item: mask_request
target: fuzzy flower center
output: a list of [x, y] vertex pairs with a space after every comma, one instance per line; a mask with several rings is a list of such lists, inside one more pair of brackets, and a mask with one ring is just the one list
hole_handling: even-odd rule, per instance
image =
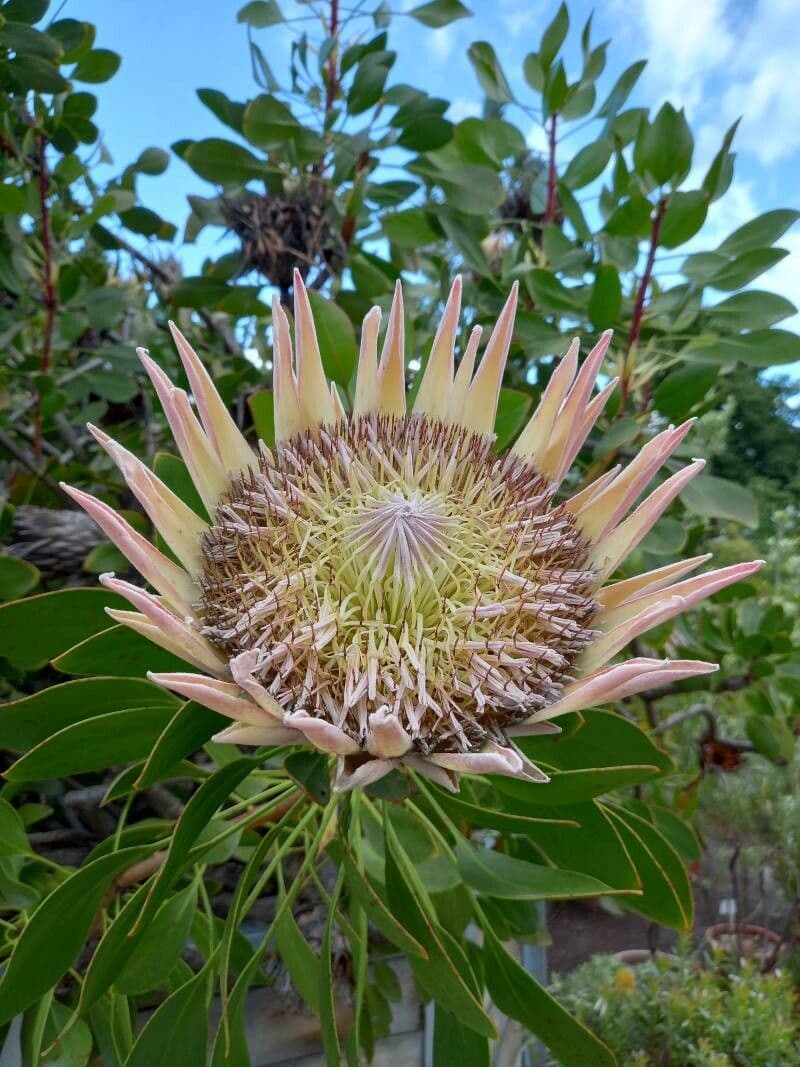
[[202, 604], [206, 635], [231, 657], [246, 651], [258, 652], [255, 676], [287, 710], [303, 709], [344, 729], [356, 742], [365, 742], [369, 714], [384, 708], [398, 715], [418, 751], [473, 751], [489, 739], [503, 744], [507, 728], [558, 697], [575, 659], [593, 637], [595, 577], [586, 565], [588, 545], [567, 510], [552, 505], [553, 487], [528, 462], [493, 453], [491, 437], [422, 416], [399, 418], [372, 414], [321, 428], [317, 436], [303, 433], [283, 443], [275, 456], [264, 450], [258, 469], [236, 478], [203, 543]]

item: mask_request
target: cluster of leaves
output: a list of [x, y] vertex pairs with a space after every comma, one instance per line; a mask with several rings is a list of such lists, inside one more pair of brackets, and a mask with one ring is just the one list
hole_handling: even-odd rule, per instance
[[786, 971], [763, 973], [754, 960], [736, 961], [721, 955], [704, 962], [687, 954], [678, 958], [656, 959], [631, 969], [614, 957], [598, 956], [556, 984], [556, 993], [578, 1017], [604, 1038], [623, 1063], [638, 1067], [667, 1063], [684, 1064], [696, 1067], [729, 1067], [740, 1062], [759, 1067], [793, 1063], [800, 1054], [800, 1029], [797, 1022], [797, 993]]
[[[767, 402], [756, 368], [799, 358], [798, 338], [774, 326], [796, 310], [787, 300], [748, 286], [786, 253], [774, 245], [798, 215], [774, 210], [744, 225], [711, 251], [701, 245], [706, 213], [732, 182], [732, 129], [698, 188], [691, 188], [693, 140], [682, 112], [627, 106], [644, 65], [636, 62], [599, 96], [608, 45], [591, 43], [591, 21], [581, 33], [582, 68], [572, 81], [562, 58], [570, 21], [562, 6], [523, 67], [530, 98], [517, 98], [490, 42], [474, 42], [468, 54], [485, 99], [484, 117], [451, 122], [448, 101], [392, 80], [391, 15], [383, 4], [368, 18], [323, 5], [323, 38], [307, 38], [300, 20], [285, 75], [268, 65], [263, 38], [285, 23], [277, 0], [253, 0], [241, 9], [257, 91], [250, 101], [233, 101], [217, 88], [197, 91], [225, 134], [173, 144], [173, 153], [211, 186], [208, 197], [191, 196], [183, 243], [192, 243], [206, 226], [228, 231], [226, 249], [192, 277], [142, 242], [174, 242], [175, 228], [137, 200], [137, 175], [162, 173], [169, 153], [149, 147], [114, 180], [98, 184], [94, 171], [103, 150], [91, 118], [98, 101], [80, 86], [113, 76], [120, 58], [94, 46], [94, 27], [70, 18], [47, 21], [47, 0], [9, 0], [0, 7], [0, 327], [9, 356], [0, 374], [0, 430], [9, 499], [0, 530], [10, 540], [15, 506], [63, 507], [58, 478], [91, 489], [124, 511], [133, 500], [83, 426], [97, 420], [196, 509], [185, 467], [161, 448], [167, 435], [136, 370], [134, 344], [144, 344], [180, 384], [187, 385], [165, 336], [166, 318], [178, 316], [246, 433], [273, 442], [268, 287], [289, 302], [288, 276], [295, 265], [308, 280], [326, 370], [347, 406], [352, 398], [359, 318], [375, 303], [387, 309], [396, 276], [406, 274], [410, 393], [431, 343], [443, 289], [456, 269], [464, 272], [466, 327], [492, 321], [512, 281], [520, 280], [522, 300], [496, 426], [500, 446], [517, 435], [572, 334], [616, 328], [620, 394], [581, 456], [577, 478], [590, 480], [630, 454], [666, 422], [697, 414], [711, 437], [734, 387], [744, 423], [751, 391]], [[423, 996], [436, 1002], [435, 1062], [488, 1064], [495, 1024], [483, 1009], [484, 995], [539, 1036], [565, 1064], [613, 1063], [610, 1053], [562, 1010], [502, 945], [535, 932], [540, 900], [614, 895], [624, 906], [679, 929], [690, 926], [692, 901], [684, 863], [698, 858], [697, 841], [667, 803], [670, 761], [636, 724], [664, 725], [660, 702], [648, 700], [566, 722], [561, 738], [525, 741], [526, 750], [553, 774], [547, 787], [481, 779], [454, 796], [399, 776], [351, 800], [332, 797], [326, 760], [275, 750], [243, 756], [210, 742], [220, 719], [197, 705], [183, 705], [143, 679], [146, 670], [180, 670], [186, 665], [106, 618], [103, 608], [123, 603], [102, 589], [62, 589], [63, 580], [12, 554], [0, 554], [0, 673], [12, 700], [0, 715], [7, 783], [0, 789], [0, 904], [5, 974], [0, 984], [0, 1023], [22, 1012], [24, 1063], [86, 1062], [94, 1049], [109, 1066], [205, 1061], [209, 1000], [217, 990], [226, 1008], [211, 1044], [213, 1066], [248, 1064], [244, 1033], [247, 988], [265, 982], [265, 961], [277, 951], [302, 996], [321, 1019], [329, 1063], [354, 1063], [387, 1029], [394, 986], [382, 950], [406, 953]], [[734, 700], [751, 747], [776, 763], [791, 759], [797, 686], [796, 582], [775, 594], [763, 580], [721, 594], [702, 612], [649, 633], [644, 651], [722, 661], [720, 675], [667, 696], [668, 713], [699, 699], [714, 710]], [[712, 537], [725, 563], [758, 554], [745, 538], [765, 536], [755, 496], [737, 475], [745, 437], [763, 433], [758, 462], [765, 469], [770, 451], [766, 411], [661, 520], [629, 564], [631, 573], [703, 551]], [[331, 947], [345, 943], [353, 1022], [347, 1034], [337, 1031]], [[324, 902], [329, 918], [316, 948], [299, 930], [291, 908], [307, 892]], [[431, 0], [407, 15], [431, 30], [470, 14], [459, 0]], [[239, 926], [266, 893], [277, 905], [254, 950]], [[85, 570], [123, 570], [126, 565], [106, 543], [86, 550]], [[772, 407], [770, 426], [789, 456], [798, 434]], [[87, 789], [104, 804], [76, 826], [73, 804]], [[77, 856], [54, 852], [47, 843], [67, 830], [83, 843]], [[521, 127], [541, 122], [549, 151], [531, 153]], [[217, 900], [224, 865], [237, 871], [233, 901]], [[135, 1040], [136, 1012], [159, 1006]], [[649, 805], [618, 790], [641, 785]], [[146, 533], [141, 512], [125, 512]], [[570, 155], [572, 130], [584, 132]]]
[[[483, 994], [541, 1038], [565, 1064], [614, 1063], [601, 1044], [566, 1014], [502, 944], [536, 932], [539, 900], [615, 895], [641, 914], [684, 931], [692, 925], [692, 897], [684, 862], [697, 857], [697, 844], [680, 820], [666, 809], [608, 794], [670, 773], [671, 761], [635, 724], [610, 712], [568, 717], [561, 737], [525, 740], [522, 747], [552, 775], [547, 787], [492, 777], [464, 783], [458, 797], [398, 773], [361, 795], [331, 797], [327, 757], [272, 749], [241, 757], [208, 740], [223, 722], [217, 714], [180, 702], [140, 677], [144, 650], [117, 628], [103, 630], [105, 595], [94, 588], [57, 591], [17, 602], [0, 610], [0, 653], [30, 668], [47, 661], [74, 678], [8, 704], [0, 718], [0, 746], [20, 756], [8, 770], [0, 807], [5, 970], [0, 985], [0, 1022], [25, 1012], [21, 1046], [34, 1064], [42, 1048], [98, 1047], [108, 1065], [168, 1064], [175, 1048], [206, 1050], [209, 998], [218, 987], [225, 1009], [213, 1046], [213, 1064], [244, 1064], [245, 992], [263, 980], [262, 960], [275, 946], [302, 996], [321, 1019], [329, 1064], [340, 1063], [340, 1037], [349, 1063], [356, 1063], [358, 1046], [369, 1053], [387, 1025], [385, 962], [367, 951], [369, 923], [383, 935], [385, 952], [406, 952], [420, 990], [436, 1002], [436, 1063], [449, 1063], [454, 1041], [485, 1065], [497, 1027], [483, 1007]], [[93, 848], [73, 873], [31, 849], [25, 829], [50, 817], [74, 777], [101, 785], [102, 805], [116, 818], [116, 831]], [[354, 1022], [347, 1034], [336, 1034], [330, 957], [333, 936], [344, 937], [351, 957]], [[315, 953], [292, 917], [291, 904], [309, 884], [318, 887], [329, 916], [320, 954]], [[131, 817], [140, 798], [164, 782], [190, 795], [176, 823]], [[214, 911], [207, 892], [217, 865], [230, 861], [241, 866], [234, 898], [224, 918]], [[267, 888], [277, 897], [277, 909], [254, 950], [238, 932], [243, 921]], [[131, 1029], [136, 1009], [166, 995], [135, 1043]], [[198, 943], [203, 962], [195, 975], [181, 957], [190, 936]], [[320, 876], [327, 864], [335, 870], [332, 892]], [[480, 946], [468, 931], [475, 922], [484, 930]], [[109, 765], [123, 768], [115, 777], [104, 774]], [[54, 623], [42, 630], [43, 610]]]

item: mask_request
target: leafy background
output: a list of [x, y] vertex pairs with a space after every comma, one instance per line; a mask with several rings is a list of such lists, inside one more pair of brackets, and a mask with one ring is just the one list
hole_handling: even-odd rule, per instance
[[[191, 136], [139, 147], [130, 162], [111, 161], [97, 123], [105, 90], [123, 59], [91, 24], [38, 0], [9, 0], [0, 7], [0, 326], [6, 357], [0, 375], [0, 442], [5, 483], [0, 574], [0, 685], [8, 703], [0, 715], [5, 781], [0, 794], [0, 895], [6, 971], [0, 983], [0, 1021], [22, 1013], [25, 1063], [87, 1062], [94, 1049], [108, 1065], [167, 1063], [184, 1046], [203, 1062], [209, 998], [219, 992], [227, 1012], [211, 1041], [212, 1063], [244, 1063], [245, 991], [266, 981], [276, 957], [319, 1020], [329, 1063], [354, 1062], [386, 1029], [393, 986], [367, 937], [372, 929], [408, 956], [422, 997], [436, 1000], [437, 1063], [458, 1048], [484, 1064], [495, 1027], [480, 1005], [483, 991], [568, 1063], [612, 1062], [611, 1053], [557, 1007], [501, 943], [542, 936], [539, 901], [596, 898], [673, 928], [691, 928], [694, 903], [687, 862], [713, 881], [731, 853], [754, 869], [768, 860], [778, 882], [770, 908], [790, 936], [797, 909], [798, 846], [791, 816], [798, 692], [797, 445], [793, 382], [774, 371], [800, 359], [793, 304], [763, 280], [784, 258], [798, 212], [774, 205], [720, 237], [708, 217], [735, 192], [736, 117], [703, 161], [684, 111], [668, 102], [642, 103], [643, 61], [606, 68], [614, 47], [560, 6], [535, 25], [521, 69], [507, 70], [492, 39], [471, 40], [469, 11], [457, 0], [435, 0], [399, 15], [382, 6], [251, 2], [234, 14], [251, 83], [236, 93], [205, 69], [197, 95], [206, 116]], [[61, 478], [100, 494], [146, 531], [148, 524], [83, 426], [100, 423], [197, 507], [133, 355], [139, 343], [182, 382], [165, 326], [172, 316], [197, 346], [245, 432], [272, 441], [269, 292], [289, 303], [294, 265], [310, 285], [327, 372], [350, 403], [360, 318], [375, 303], [387, 309], [395, 277], [406, 280], [409, 387], [419, 378], [449, 281], [463, 272], [468, 327], [493, 320], [513, 279], [523, 296], [495, 429], [501, 446], [514, 440], [574, 333], [586, 342], [611, 325], [620, 393], [579, 459], [573, 487], [634, 454], [661, 426], [693, 416], [699, 421], [677, 464], [702, 453], [710, 463], [637, 551], [629, 572], [712, 549], [721, 564], [763, 555], [765, 572], [640, 640], [635, 652], [719, 660], [720, 673], [566, 723], [564, 740], [525, 743], [554, 776], [547, 788], [495, 781], [468, 783], [456, 799], [401, 778], [352, 801], [331, 798], [326, 760], [287, 751], [240, 755], [210, 743], [218, 717], [150, 686], [144, 670], [175, 668], [175, 659], [108, 621], [94, 575], [128, 566], [66, 503], [56, 485]], [[466, 117], [449, 92], [407, 78], [394, 43], [408, 23], [419, 41], [458, 26], [480, 112]], [[184, 210], [165, 211], [157, 189], [179, 167], [196, 183]], [[337, 1028], [334, 991], [344, 985], [354, 1008], [351, 1025]], [[302, 932], [295, 917], [300, 901], [320, 918], [318, 930]], [[159, 1006], [136, 1041], [135, 1011]], [[732, 838], [727, 814], [734, 793], [743, 811]], [[238, 926], [254, 913], [261, 924], [250, 942]], [[480, 948], [465, 934], [472, 920], [485, 931]]]

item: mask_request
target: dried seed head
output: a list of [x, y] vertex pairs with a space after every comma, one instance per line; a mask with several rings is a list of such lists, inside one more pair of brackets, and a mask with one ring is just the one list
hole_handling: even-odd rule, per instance
[[201, 585], [205, 636], [230, 656], [256, 651], [254, 676], [286, 710], [302, 709], [337, 726], [361, 746], [366, 742], [373, 713], [387, 710], [398, 718], [418, 753], [478, 751], [488, 740], [506, 744], [506, 729], [557, 698], [576, 657], [589, 643], [597, 604], [591, 593], [595, 577], [587, 564], [590, 548], [569, 511], [552, 505], [553, 486], [525, 459], [494, 454], [491, 437], [423, 416], [397, 417], [373, 414], [297, 435], [283, 444], [276, 457], [264, 451], [258, 469], [237, 477], [204, 540]]

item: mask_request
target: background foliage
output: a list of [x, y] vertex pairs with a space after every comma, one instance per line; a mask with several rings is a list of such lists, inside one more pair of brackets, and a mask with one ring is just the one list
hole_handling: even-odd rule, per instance
[[[252, 98], [232, 101], [221, 87], [197, 89], [208, 112], [208, 137], [148, 148], [109, 181], [96, 177], [105, 152], [95, 123], [96, 87], [115, 75], [121, 58], [95, 41], [94, 26], [49, 11], [47, 0], [9, 0], [0, 7], [0, 330], [6, 355], [0, 372], [0, 443], [6, 495], [0, 528], [0, 684], [9, 702], [0, 715], [6, 781], [0, 792], [0, 904], [5, 974], [0, 983], [0, 1023], [24, 1011], [24, 1063], [87, 1063], [93, 1048], [109, 1066], [167, 1063], [184, 1046], [204, 1062], [209, 997], [220, 992], [228, 1012], [211, 1042], [213, 1064], [245, 1064], [243, 998], [276, 951], [322, 1025], [329, 1062], [355, 1061], [385, 1030], [393, 987], [387, 965], [366, 948], [372, 927], [409, 956], [423, 996], [436, 1000], [437, 1056], [444, 1065], [456, 1041], [473, 1064], [486, 1063], [494, 1025], [480, 1006], [482, 991], [541, 1038], [565, 1064], [613, 1061], [517, 964], [500, 942], [536, 933], [538, 900], [603, 896], [675, 928], [691, 926], [692, 894], [684, 863], [698, 858], [697, 842], [685, 825], [711, 781], [792, 761], [798, 718], [797, 430], [789, 383], [761, 379], [760, 368], [800, 360], [799, 338], [779, 325], [797, 310], [786, 299], [758, 288], [758, 278], [787, 253], [778, 244], [799, 213], [778, 208], [749, 221], [712, 249], [702, 241], [707, 212], [734, 181], [734, 126], [699, 179], [686, 117], [668, 103], [653, 111], [629, 103], [645, 63], [636, 61], [611, 83], [604, 73], [608, 48], [560, 7], [523, 64], [528, 91], [517, 99], [490, 41], [474, 41], [468, 55], [485, 99], [483, 117], [451, 122], [448, 102], [394, 78], [393, 16], [384, 3], [369, 12], [310, 2], [284, 64], [268, 63], [270, 29], [284, 20], [276, 0], [253, 0], [239, 11], [254, 77]], [[696, 416], [698, 424], [678, 464], [699, 453], [711, 461], [637, 551], [630, 572], [712, 549], [721, 563], [762, 554], [770, 563], [759, 579], [727, 590], [701, 609], [650, 633], [635, 651], [720, 661], [720, 673], [568, 722], [564, 741], [530, 740], [525, 748], [554, 774], [546, 788], [485, 779], [467, 784], [456, 799], [400, 778], [349, 802], [331, 799], [326, 761], [286, 751], [240, 757], [210, 742], [218, 717], [150, 686], [145, 669], [177, 669], [174, 658], [108, 621], [103, 609], [115, 600], [91, 576], [128, 565], [69, 510], [57, 484], [62, 478], [109, 499], [145, 530], [147, 522], [83, 427], [91, 419], [144, 458], [182, 495], [189, 484], [140, 376], [133, 346], [142, 344], [180, 381], [165, 325], [172, 316], [195, 344], [245, 431], [272, 441], [269, 290], [289, 304], [294, 266], [310, 284], [327, 372], [350, 403], [360, 318], [375, 303], [387, 309], [396, 276], [405, 277], [412, 394], [452, 275], [463, 272], [467, 330], [494, 318], [513, 279], [523, 297], [495, 430], [503, 446], [519, 432], [571, 337], [614, 328], [618, 398], [580, 457], [581, 481], [628, 457], [665, 424]], [[208, 183], [207, 196], [190, 196], [186, 219], [165, 220], [138, 196], [138, 176], [158, 174], [185, 165]], [[235, 237], [195, 275], [183, 275], [180, 252], [207, 227]], [[343, 957], [354, 1019], [339, 1049], [331, 968], [332, 950]], [[433, 0], [408, 12], [423, 34], [469, 14], [459, 0]], [[292, 911], [305, 898], [322, 905], [325, 918], [316, 941], [303, 935]], [[238, 926], [265, 896], [277, 903], [252, 944]], [[541, 122], [550, 148], [544, 158], [529, 148], [524, 131]], [[570, 35], [581, 39], [580, 69], [567, 69], [562, 53]], [[135, 1010], [161, 1004], [135, 1042]], [[683, 774], [667, 781], [673, 763], [653, 738], [667, 739]], [[481, 948], [464, 934], [471, 919], [486, 930]], [[663, 250], [673, 257], [669, 276], [658, 272]]]

